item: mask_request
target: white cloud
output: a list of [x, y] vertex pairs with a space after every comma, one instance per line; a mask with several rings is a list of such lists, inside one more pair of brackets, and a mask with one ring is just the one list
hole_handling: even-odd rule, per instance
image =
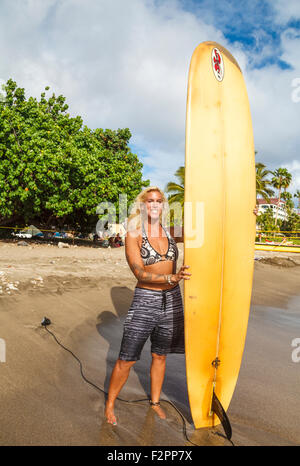
[[[293, 192], [300, 187], [300, 182], [298, 166], [299, 154], [299, 127], [300, 103], [293, 99], [293, 93], [295, 96], [295, 78], [300, 77], [300, 40], [294, 30], [289, 29], [284, 31], [281, 36], [281, 59], [290, 65], [292, 69], [282, 69], [276, 65], [268, 65], [259, 69], [249, 69], [245, 72], [252, 113], [253, 123], [257, 155], [257, 160], [263, 162], [272, 170], [281, 166], [289, 169], [293, 176], [293, 182], [290, 187]], [[274, 54], [278, 53], [275, 48]]]
[[289, 22], [288, 21], [292, 20], [296, 20], [300, 18], [300, 4], [299, 0], [269, 0], [270, 6], [271, 4], [276, 13], [276, 21], [281, 24], [285, 24]]
[[[15, 31], [6, 41], [11, 44], [11, 49], [6, 51], [5, 78], [12, 77], [31, 94], [38, 95], [48, 83], [58, 93], [65, 95], [72, 111], [82, 115], [85, 123], [92, 127], [129, 127], [134, 135], [132, 142], [137, 145], [139, 140], [144, 140], [144, 147], [153, 158], [152, 168], [159, 174], [155, 156], [158, 150], [166, 160], [165, 178], [172, 177], [176, 167], [184, 162], [184, 137], [186, 94], [189, 61], [193, 51], [199, 42], [211, 37], [224, 43], [223, 34], [210, 26], [204, 24], [192, 14], [183, 11], [177, 2], [165, 2], [156, 7], [154, 1], [116, 0], [108, 2], [65, 0], [61, 2], [48, 2], [49, 18], [43, 9], [30, 20], [32, 3], [16, 1], [13, 13], [9, 10], [7, 1], [5, 15], [9, 22], [16, 15], [16, 24], [21, 27], [20, 32]], [[25, 10], [26, 28], [22, 22]], [[173, 163], [175, 153], [178, 161]]]
[[[290, 173], [293, 173], [293, 177], [292, 182], [288, 190], [294, 193], [298, 190], [300, 191], [300, 160], [293, 160], [292, 162], [281, 166], [288, 169]], [[298, 200], [296, 201], [295, 199], [295, 202], [298, 206]]]
[[299, 74], [300, 70], [299, 61], [300, 63], [300, 32], [292, 28], [288, 28], [283, 32], [281, 36], [282, 52], [282, 59], [293, 67], [295, 71]]
[[[272, 64], [256, 70], [249, 67], [249, 63], [259, 63], [272, 54], [271, 45], [267, 42], [261, 51], [247, 52], [239, 42], [230, 45], [219, 28], [211, 25], [217, 12], [212, 8], [205, 17], [184, 11], [179, 1], [131, 0], [42, 0], [2, 0], [0, 8], [0, 51], [1, 55], [0, 78], [7, 80], [10, 76], [31, 95], [39, 96], [46, 85], [51, 85], [51, 91], [65, 95], [72, 113], [81, 115], [88, 126], [108, 128], [129, 127], [133, 135], [132, 143], [143, 153], [142, 160], [145, 164], [145, 177], [164, 188], [167, 182], [174, 179], [174, 174], [178, 167], [184, 164], [185, 110], [188, 69], [191, 56], [196, 46], [202, 41], [213, 40], [221, 43], [233, 53], [244, 72], [251, 105], [258, 159], [272, 169], [284, 164], [290, 164], [298, 158], [299, 136], [298, 126], [300, 106], [291, 100], [293, 78], [300, 77], [300, 52], [299, 41], [293, 29], [282, 34], [282, 58], [293, 66], [293, 70], [283, 70]], [[264, 31], [257, 31], [257, 42], [264, 42]], [[287, 16], [292, 17], [298, 7], [293, 7]], [[281, 2], [276, 1], [277, 15], [281, 9]], [[234, 15], [233, 3], [230, 1], [230, 15]]]

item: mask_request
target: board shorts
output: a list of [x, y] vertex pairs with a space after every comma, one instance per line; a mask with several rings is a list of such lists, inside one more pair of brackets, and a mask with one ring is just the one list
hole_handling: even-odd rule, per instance
[[136, 361], [140, 359], [141, 351], [150, 335], [151, 347], [151, 352], [160, 355], [165, 355], [168, 353], [185, 353], [184, 338], [184, 315], [182, 298], [179, 283], [176, 286], [171, 289], [163, 290], [154, 290], [146, 288], [136, 287], [134, 293], [133, 300], [124, 322], [124, 330], [119, 355], [119, 359], [127, 361]]

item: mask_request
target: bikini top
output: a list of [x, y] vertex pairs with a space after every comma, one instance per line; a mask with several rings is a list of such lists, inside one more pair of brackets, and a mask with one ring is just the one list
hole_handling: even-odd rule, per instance
[[151, 265], [160, 261], [170, 260], [176, 262], [178, 257], [178, 248], [176, 243], [167, 230], [163, 227], [164, 230], [168, 239], [168, 249], [166, 254], [162, 255], [155, 250], [151, 245], [147, 237], [144, 226], [142, 223], [142, 243], [140, 252], [144, 265]]

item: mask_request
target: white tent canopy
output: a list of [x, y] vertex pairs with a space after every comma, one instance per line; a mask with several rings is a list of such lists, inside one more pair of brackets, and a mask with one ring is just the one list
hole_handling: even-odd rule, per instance
[[115, 235], [119, 234], [121, 238], [125, 237], [126, 233], [126, 232], [125, 228], [123, 224], [111, 223], [110, 225], [109, 223], [107, 229], [97, 230], [98, 235], [103, 236], [101, 237]]
[[33, 225], [31, 225], [27, 227], [22, 230], [21, 233], [28, 233], [32, 235], [33, 236], [38, 235], [36, 234], [42, 233], [38, 228]]

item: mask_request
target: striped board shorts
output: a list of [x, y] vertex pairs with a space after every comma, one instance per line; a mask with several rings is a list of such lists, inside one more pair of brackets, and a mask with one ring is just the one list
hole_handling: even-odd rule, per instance
[[146, 288], [136, 287], [134, 293], [133, 300], [124, 323], [124, 330], [119, 355], [119, 359], [127, 361], [136, 361], [140, 359], [141, 352], [149, 336], [151, 343], [151, 352], [160, 355], [165, 355], [168, 353], [185, 353], [184, 340], [184, 318], [182, 298], [179, 283], [171, 289], [163, 290], [154, 290]]

